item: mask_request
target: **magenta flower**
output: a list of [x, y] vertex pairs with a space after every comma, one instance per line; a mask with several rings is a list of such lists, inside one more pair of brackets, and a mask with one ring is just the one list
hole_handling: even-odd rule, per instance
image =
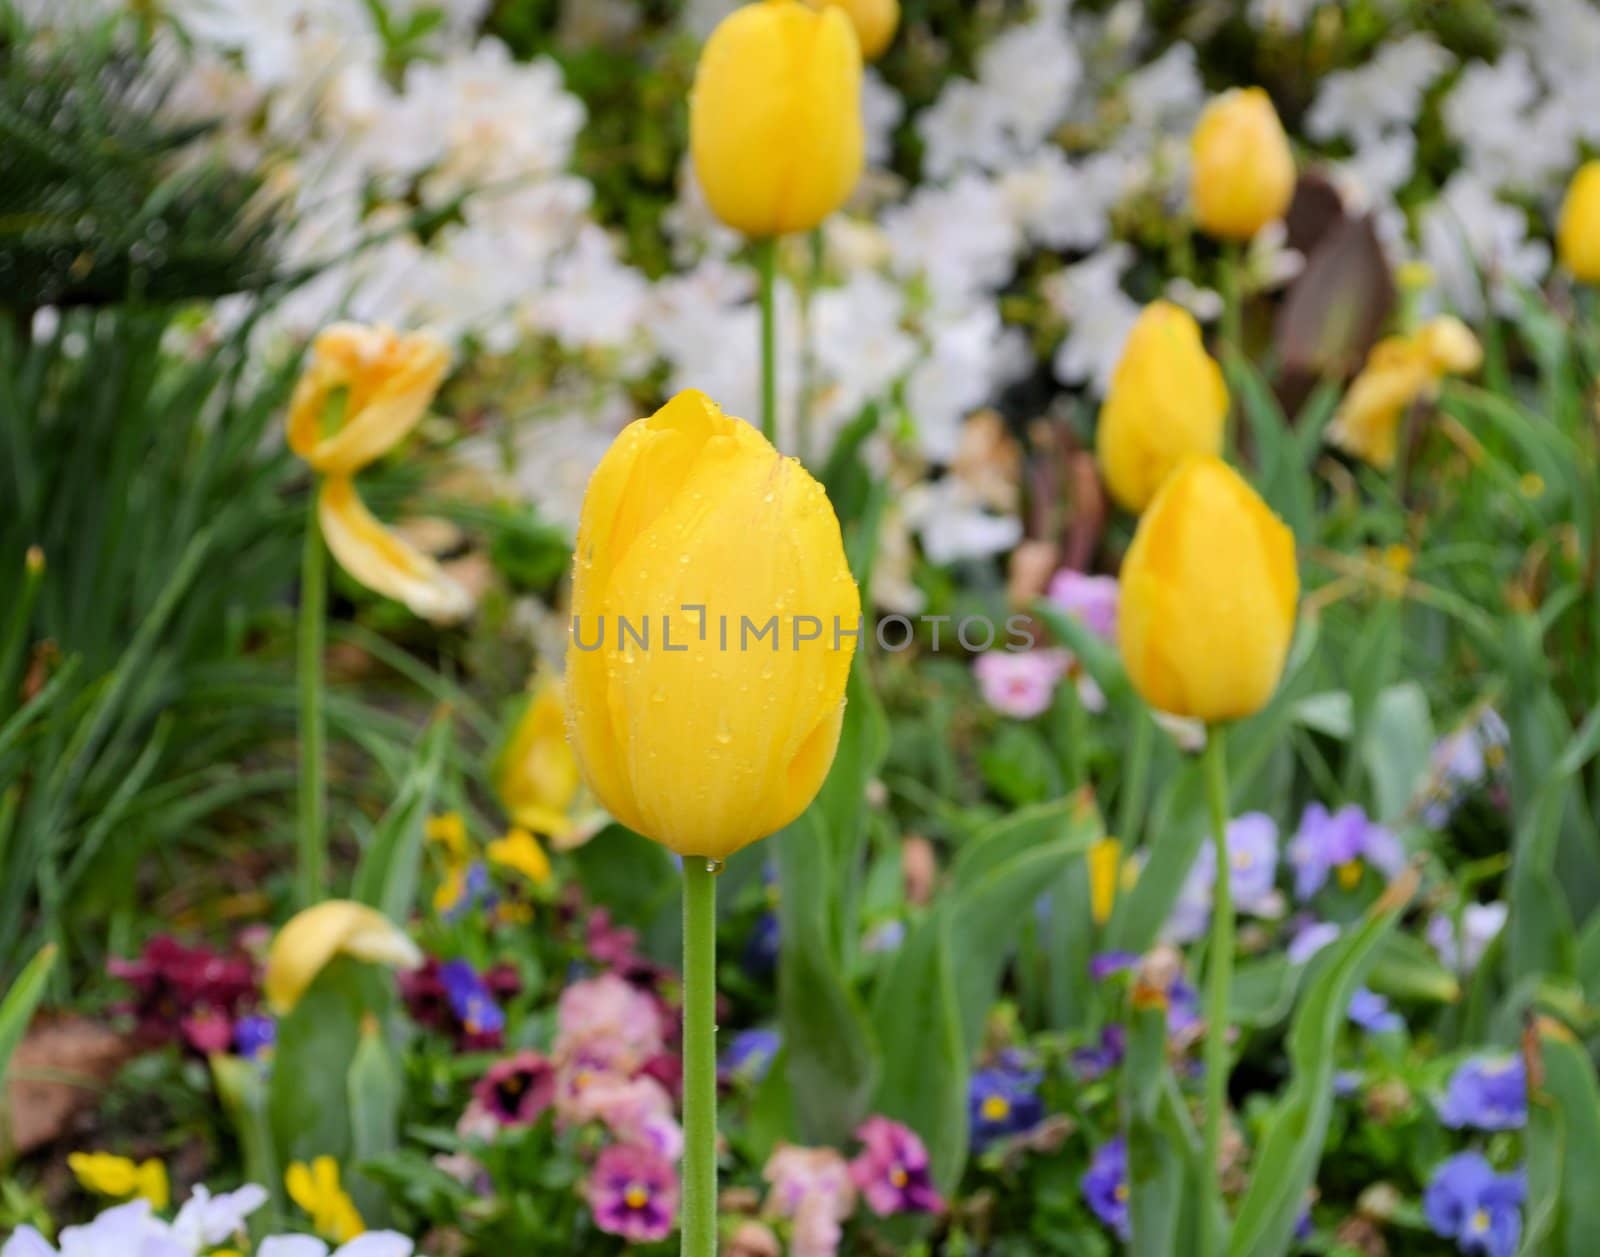
[[1095, 635], [1108, 642], [1114, 642], [1116, 638], [1119, 586], [1116, 578], [1108, 576], [1092, 576], [1070, 569], [1062, 569], [1052, 579], [1047, 590], [1048, 598], [1069, 615], [1079, 620]]
[[978, 656], [972, 665], [985, 701], [997, 712], [1018, 719], [1030, 719], [1041, 714], [1049, 708], [1056, 686], [1069, 670], [1071, 658], [1066, 651], [1052, 649], [1038, 649], [1024, 652], [990, 651]]
[[537, 1052], [525, 1051], [498, 1063], [489, 1069], [474, 1087], [474, 1099], [502, 1126], [513, 1127], [532, 1125], [552, 1105], [555, 1096], [556, 1078], [554, 1065]]
[[577, 1064], [589, 1072], [608, 1071], [632, 1075], [664, 1048], [664, 1028], [659, 1006], [652, 997], [614, 974], [606, 974], [567, 986], [559, 1000], [555, 1056], [564, 1064]]
[[920, 1138], [906, 1126], [881, 1116], [868, 1118], [856, 1132], [864, 1147], [850, 1163], [851, 1177], [872, 1210], [881, 1217], [901, 1213], [937, 1213], [943, 1209], [943, 1201], [931, 1181], [928, 1153]]
[[165, 935], [149, 940], [142, 954], [136, 960], [110, 959], [107, 972], [132, 986], [135, 997], [120, 1008], [136, 1019], [135, 1037], [142, 1046], [154, 1046], [177, 1040], [205, 1055], [229, 1050], [235, 1021], [259, 1000], [255, 967], [249, 959], [239, 954], [228, 955], [203, 946], [188, 947]]
[[662, 1240], [672, 1232], [679, 1202], [679, 1179], [671, 1163], [650, 1149], [635, 1145], [614, 1144], [601, 1152], [588, 1179], [586, 1196], [596, 1224], [602, 1231], [619, 1236], [632, 1243], [648, 1243]]

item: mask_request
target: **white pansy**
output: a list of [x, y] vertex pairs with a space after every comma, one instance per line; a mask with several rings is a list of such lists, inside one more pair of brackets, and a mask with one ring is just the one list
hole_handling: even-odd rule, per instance
[[996, 103], [1015, 152], [1024, 153], [1033, 150], [1064, 117], [1083, 71], [1078, 55], [1059, 16], [1046, 13], [1034, 21], [1006, 29], [980, 51], [977, 65], [979, 82]]
[[172, 1227], [175, 1237], [192, 1251], [198, 1251], [221, 1244], [240, 1233], [245, 1227], [248, 1217], [263, 1206], [270, 1197], [265, 1189], [250, 1183], [233, 1192], [214, 1195], [203, 1185], [197, 1184], [174, 1220]]
[[904, 100], [873, 67], [867, 67], [863, 75], [861, 91], [862, 118], [865, 134], [865, 156], [868, 163], [879, 166], [887, 164], [892, 156], [893, 134], [904, 116]]
[[618, 260], [616, 247], [610, 236], [593, 223], [582, 224], [575, 247], [555, 264], [549, 288], [530, 299], [532, 325], [551, 334], [569, 348], [620, 348], [638, 334], [648, 298], [648, 285], [642, 274]]
[[964, 78], [955, 77], [948, 82], [936, 102], [917, 117], [915, 127], [923, 145], [922, 172], [925, 178], [939, 180], [970, 168], [992, 169], [1004, 164], [1011, 151], [1002, 103], [997, 95], [980, 84]]
[[1513, 47], [1492, 64], [1475, 62], [1465, 68], [1443, 103], [1442, 114], [1448, 133], [1463, 146], [1465, 166], [1481, 180], [1497, 188], [1536, 188], [1566, 170], [1571, 161], [1577, 126], [1557, 102], [1543, 102], [1543, 90], [1526, 50]]
[[1546, 241], [1528, 239], [1528, 221], [1525, 212], [1498, 199], [1491, 188], [1471, 173], [1461, 172], [1451, 178], [1435, 201], [1422, 212], [1419, 235], [1422, 258], [1431, 266], [1438, 280], [1436, 289], [1448, 308], [1470, 320], [1484, 314], [1483, 291], [1487, 281], [1497, 310], [1507, 314], [1517, 309], [1517, 290], [1537, 283], [1549, 268], [1550, 250]]
[[973, 305], [958, 316], [936, 319], [928, 331], [927, 354], [911, 373], [905, 387], [905, 403], [915, 428], [919, 451], [932, 463], [948, 463], [958, 448], [962, 424], [969, 414], [989, 399], [1000, 378], [1004, 342], [998, 309], [992, 301]]
[[[1105, 194], [1109, 185], [1103, 179], [1097, 184], [1082, 166], [1074, 165], [1059, 148], [1048, 144], [1030, 159], [1000, 175], [999, 189], [1014, 223], [1030, 239], [1047, 248], [1062, 250], [1090, 249], [1104, 240], [1109, 230], [1109, 212], [1115, 200]], [[1095, 171], [1109, 170], [1103, 163]], [[1115, 163], [1116, 155], [1107, 154]]]
[[1455, 62], [1452, 55], [1427, 36], [1418, 34], [1382, 46], [1367, 63], [1325, 76], [1306, 118], [1307, 134], [1324, 141], [1341, 136], [1361, 144], [1394, 128], [1413, 128], [1426, 89]]
[[1139, 312], [1139, 306], [1121, 288], [1121, 277], [1133, 259], [1132, 249], [1122, 242], [1106, 247], [1050, 277], [1043, 291], [1055, 310], [1068, 322], [1068, 331], [1051, 364], [1057, 379], [1072, 386], [1088, 382], [1097, 393], [1104, 393], [1128, 335]]
[[922, 186], [905, 202], [886, 211], [882, 219], [895, 271], [907, 279], [920, 274], [927, 280], [936, 303], [961, 308], [981, 292], [997, 288], [1011, 277], [1022, 236], [1008, 215], [1003, 197], [994, 182], [975, 174], [960, 177], [946, 187]]
[[1015, 516], [993, 513], [976, 500], [969, 489], [958, 477], [951, 475], [935, 481], [918, 483], [907, 490], [901, 501], [906, 521], [919, 537], [925, 557], [938, 565], [957, 561], [985, 559], [1012, 549], [1022, 537], [1022, 525]]
[[854, 417], [867, 402], [884, 398], [916, 362], [921, 348], [905, 327], [905, 296], [901, 287], [876, 274], [864, 271], [853, 275], [844, 285], [819, 292], [813, 299], [810, 315], [812, 345], [818, 379], [814, 407], [821, 429], [811, 448], [825, 448], [832, 429]]

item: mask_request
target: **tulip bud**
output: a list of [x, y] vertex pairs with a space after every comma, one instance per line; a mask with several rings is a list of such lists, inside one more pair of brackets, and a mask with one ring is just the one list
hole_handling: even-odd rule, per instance
[[1218, 457], [1189, 458], [1172, 475], [1141, 518], [1122, 568], [1118, 642], [1128, 677], [1146, 702], [1157, 710], [1214, 723], [1251, 715], [1267, 703], [1279, 681], [1294, 630], [1298, 585], [1293, 535], [1238, 474]]
[[885, 52], [892, 41], [898, 27], [900, 12], [898, 0], [807, 0], [813, 8], [837, 7], [843, 9], [855, 30], [863, 58], [868, 61], [876, 60]]
[[1600, 159], [1584, 162], [1573, 178], [1562, 203], [1557, 232], [1558, 251], [1561, 262], [1578, 280], [1588, 283], [1600, 282]]
[[860, 102], [862, 55], [848, 17], [832, 6], [820, 12], [792, 0], [767, 0], [735, 9], [712, 33], [701, 54], [690, 99], [690, 142], [695, 170], [710, 207], [723, 222], [749, 236], [760, 238], [812, 229], [844, 203], [861, 175], [865, 144]]
[[810, 803], [831, 765], [841, 728], [846, 680], [860, 627], [860, 598], [845, 559], [839, 525], [823, 489], [796, 460], [782, 457], [749, 423], [723, 414], [705, 395], [689, 390], [620, 434], [595, 471], [583, 503], [575, 556], [573, 631], [567, 655], [568, 727], [584, 775], [600, 801], [618, 821], [683, 855], [720, 859], [791, 822]]
[[1219, 365], [1205, 352], [1197, 322], [1185, 309], [1165, 301], [1155, 301], [1143, 310], [1127, 339], [1100, 412], [1096, 436], [1097, 458], [1111, 494], [1125, 509], [1143, 511], [1178, 462], [1193, 454], [1220, 454], [1230, 398]]
[[1191, 138], [1191, 201], [1200, 229], [1217, 238], [1239, 240], [1250, 239], [1262, 226], [1281, 217], [1289, 206], [1296, 182], [1295, 162], [1287, 138], [1267, 93], [1260, 88], [1230, 89], [1212, 100], [1202, 113]]

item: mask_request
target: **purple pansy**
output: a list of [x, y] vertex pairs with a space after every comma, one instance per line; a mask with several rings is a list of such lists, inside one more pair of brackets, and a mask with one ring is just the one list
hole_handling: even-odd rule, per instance
[[781, 1046], [781, 1036], [777, 1031], [764, 1028], [746, 1030], [735, 1036], [722, 1056], [719, 1066], [719, 1072], [724, 1081], [739, 1080], [750, 1083], [760, 1082], [765, 1076]]
[[943, 1209], [943, 1201], [931, 1180], [929, 1157], [921, 1139], [905, 1125], [880, 1116], [869, 1117], [855, 1132], [864, 1147], [849, 1164], [851, 1178], [873, 1212], [881, 1216], [905, 1213], [936, 1213]]
[[969, 1085], [969, 1124], [973, 1148], [981, 1149], [999, 1139], [1033, 1129], [1044, 1117], [1044, 1106], [1038, 1091], [1043, 1075], [1015, 1054], [1009, 1054], [994, 1066], [974, 1072]]
[[1120, 1238], [1126, 1241], [1131, 1236], [1127, 1148], [1125, 1140], [1119, 1135], [1098, 1148], [1080, 1182], [1081, 1190], [1085, 1200], [1096, 1216]]
[[233, 1029], [233, 1047], [237, 1055], [246, 1059], [260, 1061], [269, 1058], [275, 1046], [277, 1030], [276, 1023], [272, 1017], [260, 1014], [252, 1014], [239, 1019]]
[[[1236, 817], [1227, 824], [1226, 837], [1230, 869], [1230, 889], [1237, 912], [1273, 919], [1283, 912], [1282, 898], [1276, 888], [1279, 849], [1277, 824], [1264, 813], [1252, 812]], [[1216, 879], [1216, 849], [1209, 841], [1199, 849], [1163, 933], [1170, 941], [1181, 943], [1196, 940], [1205, 933], [1209, 922]]]
[[1387, 999], [1363, 987], [1357, 989], [1348, 1007], [1347, 1014], [1351, 1022], [1370, 1033], [1384, 1033], [1402, 1030], [1405, 1023], [1399, 1014], [1391, 1010]]
[[1522, 1173], [1497, 1174], [1482, 1156], [1471, 1151], [1454, 1156], [1438, 1166], [1423, 1198], [1423, 1212], [1435, 1234], [1455, 1241], [1461, 1253], [1498, 1257], [1514, 1257], [1521, 1239], [1521, 1206], [1527, 1189]]
[[494, 1064], [474, 1087], [474, 1098], [500, 1125], [512, 1127], [531, 1125], [552, 1105], [556, 1091], [556, 1069], [549, 1060], [537, 1052], [526, 1051]]
[[1139, 963], [1140, 957], [1137, 953], [1129, 951], [1109, 951], [1091, 956], [1089, 966], [1091, 980], [1098, 983], [1117, 973], [1133, 970]]
[[1289, 860], [1295, 871], [1295, 894], [1302, 902], [1317, 894], [1334, 872], [1345, 887], [1353, 888], [1359, 881], [1363, 865], [1370, 865], [1391, 879], [1405, 867], [1405, 851], [1391, 831], [1371, 821], [1358, 805], [1348, 805], [1331, 814], [1321, 803], [1312, 803], [1304, 811], [1298, 831], [1289, 848]]
[[601, 1151], [588, 1180], [586, 1196], [598, 1228], [633, 1243], [652, 1243], [666, 1238], [673, 1230], [680, 1192], [678, 1174], [670, 1161], [652, 1149], [636, 1144], [614, 1144]]
[[1473, 1128], [1490, 1131], [1516, 1129], [1525, 1125], [1527, 1114], [1527, 1090], [1525, 1065], [1520, 1055], [1502, 1058], [1476, 1058], [1461, 1065], [1452, 1076], [1438, 1109], [1441, 1122], [1452, 1128]]
[[1120, 1064], [1126, 1051], [1126, 1029], [1119, 1024], [1111, 1024], [1104, 1027], [1095, 1046], [1079, 1049], [1073, 1053], [1072, 1062], [1080, 1077], [1087, 1082], [1109, 1073]]
[[440, 965], [439, 976], [452, 1010], [468, 1035], [475, 1037], [498, 1035], [504, 1028], [505, 1020], [504, 1015], [483, 979], [469, 963], [463, 960], [451, 960]]

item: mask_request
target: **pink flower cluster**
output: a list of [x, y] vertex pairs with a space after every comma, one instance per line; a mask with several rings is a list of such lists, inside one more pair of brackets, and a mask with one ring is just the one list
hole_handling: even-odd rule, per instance
[[855, 1211], [859, 1197], [879, 1217], [905, 1213], [937, 1213], [944, 1208], [942, 1199], [932, 1184], [928, 1154], [920, 1138], [906, 1126], [878, 1115], [869, 1119], [855, 1132], [863, 1147], [851, 1161], [832, 1148], [805, 1148], [781, 1144], [772, 1154], [762, 1174], [771, 1187], [763, 1210], [767, 1217], [792, 1221], [789, 1257], [835, 1257], [842, 1239], [842, 1227]]

